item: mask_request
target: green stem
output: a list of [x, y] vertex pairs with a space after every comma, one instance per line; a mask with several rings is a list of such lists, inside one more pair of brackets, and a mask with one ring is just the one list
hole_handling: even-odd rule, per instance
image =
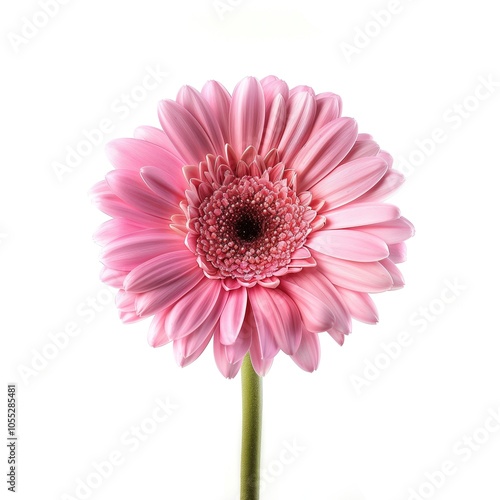
[[240, 496], [241, 500], [259, 500], [260, 468], [261, 431], [262, 425], [262, 387], [261, 378], [255, 373], [248, 353], [246, 354], [241, 368], [242, 384], [242, 436]]

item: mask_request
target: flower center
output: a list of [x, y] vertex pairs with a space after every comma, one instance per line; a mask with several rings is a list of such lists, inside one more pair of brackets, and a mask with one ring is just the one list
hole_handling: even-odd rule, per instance
[[199, 206], [198, 233], [196, 252], [206, 268], [223, 278], [230, 277], [248, 282], [261, 280], [278, 273], [290, 263], [294, 251], [303, 245], [310, 230], [309, 218], [303, 216], [310, 208], [303, 205], [293, 189], [283, 180], [272, 182], [261, 177], [247, 175], [240, 178], [233, 178], [228, 182], [214, 190], [212, 194], [204, 199]]
[[262, 225], [259, 218], [256, 214], [248, 213], [243, 213], [235, 223], [235, 228], [236, 236], [243, 241], [247, 242], [251, 242], [259, 237], [262, 231]]

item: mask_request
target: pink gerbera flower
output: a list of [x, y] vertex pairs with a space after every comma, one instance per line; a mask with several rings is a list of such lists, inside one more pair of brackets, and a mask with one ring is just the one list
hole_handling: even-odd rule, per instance
[[358, 134], [355, 120], [341, 116], [341, 99], [333, 93], [315, 94], [311, 87], [299, 86], [290, 90], [284, 81], [272, 76], [259, 80], [249, 77], [239, 82], [231, 96], [220, 83], [209, 80], [200, 92], [188, 86], [182, 88], [175, 101], [166, 100], [159, 103], [159, 118], [163, 130], [151, 127], [139, 127], [134, 138], [115, 140], [108, 145], [108, 153], [114, 168], [92, 191], [99, 208], [112, 217], [97, 230], [96, 240], [104, 246], [102, 281], [119, 288], [117, 302], [123, 322], [131, 322], [154, 315], [148, 339], [155, 348], [172, 341], [176, 360], [182, 367], [192, 362], [202, 353], [212, 339], [216, 364], [226, 377], [235, 377], [247, 351], [257, 374], [264, 375], [281, 349], [306, 371], [316, 370], [320, 358], [319, 333], [327, 331], [340, 345], [351, 330], [351, 318], [374, 324], [377, 320], [377, 311], [369, 294], [401, 287], [404, 281], [395, 264], [405, 260], [405, 240], [413, 234], [413, 228], [395, 206], [381, 202], [404, 182], [402, 175], [391, 168], [392, 160], [367, 134]]

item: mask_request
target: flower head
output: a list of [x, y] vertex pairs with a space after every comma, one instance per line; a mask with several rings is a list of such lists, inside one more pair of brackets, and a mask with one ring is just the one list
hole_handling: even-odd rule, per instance
[[95, 239], [104, 246], [102, 280], [120, 289], [116, 299], [122, 320], [129, 323], [154, 314], [148, 339], [155, 348], [172, 341], [176, 359], [182, 367], [197, 359], [212, 339], [216, 364], [227, 378], [237, 374], [245, 354], [249, 351], [254, 369], [263, 376], [281, 349], [306, 371], [316, 370], [319, 360], [319, 333], [328, 332], [340, 345], [351, 330], [351, 317], [370, 324], [378, 321], [376, 309], [369, 294], [401, 287], [404, 281], [396, 265], [405, 259], [405, 240], [413, 234], [413, 228], [395, 206], [381, 202], [404, 182], [402, 175], [391, 168], [393, 159], [366, 134], [358, 134], [355, 120], [341, 116], [341, 99], [333, 93], [315, 94], [311, 87], [299, 86], [290, 90], [284, 81], [272, 76], [259, 80], [249, 77], [239, 82], [231, 96], [220, 83], [209, 80], [200, 92], [188, 86], [182, 88], [175, 101], [166, 100], [159, 103], [159, 117], [162, 128], [138, 127], [134, 139], [119, 139], [108, 144], [108, 155], [115, 168], [92, 191], [98, 207], [113, 218], [100, 226]]

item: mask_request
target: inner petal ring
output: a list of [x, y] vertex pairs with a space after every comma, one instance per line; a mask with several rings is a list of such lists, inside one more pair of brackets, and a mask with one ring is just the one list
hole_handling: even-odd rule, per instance
[[246, 175], [240, 178], [235, 178], [214, 190], [211, 196], [206, 197], [199, 206], [198, 233], [196, 252], [207, 268], [211, 268], [222, 278], [232, 278], [242, 280], [246, 282], [262, 280], [278, 273], [290, 263], [294, 251], [303, 245], [310, 230], [310, 223], [304, 215], [310, 208], [303, 205], [293, 189], [283, 179], [273, 182], [261, 177]]

